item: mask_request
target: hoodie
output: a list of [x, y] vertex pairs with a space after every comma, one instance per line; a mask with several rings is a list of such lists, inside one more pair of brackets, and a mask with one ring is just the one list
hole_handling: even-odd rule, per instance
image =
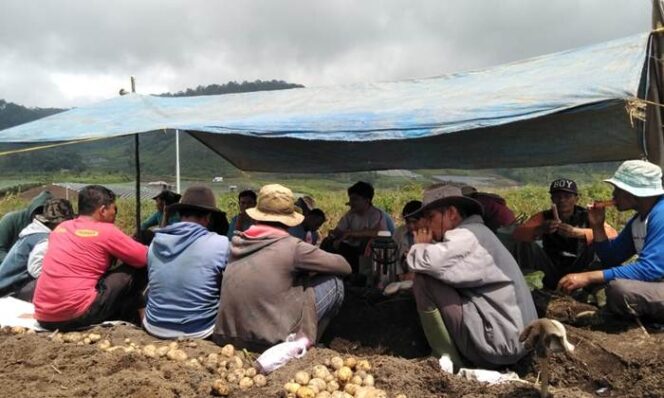
[[9, 251], [4, 259], [0, 264], [0, 296], [10, 294], [21, 287], [26, 283], [34, 278], [28, 273], [28, 261], [30, 254], [35, 246], [41, 242], [46, 241], [51, 230], [47, 226], [35, 219], [19, 233], [18, 239]]
[[314, 273], [340, 275], [350, 274], [351, 268], [342, 256], [329, 253], [290, 235], [285, 231], [259, 224], [251, 227], [246, 231], [235, 235], [232, 240], [231, 251], [231, 260], [224, 274], [221, 292], [221, 305], [212, 340], [221, 345], [229, 343], [255, 351], [261, 351], [275, 344], [286, 340], [287, 336], [294, 333], [307, 336], [312, 342], [317, 338], [317, 321], [313, 288], [309, 285], [310, 275]]
[[213, 327], [219, 306], [222, 272], [226, 266], [229, 247], [228, 239], [208, 230], [199, 224], [188, 222], [180, 222], [158, 230], [148, 252], [148, 297], [144, 322], [151, 326], [185, 334], [193, 334]]
[[17, 240], [21, 231], [30, 224], [35, 214], [39, 214], [45, 203], [52, 198], [52, 194], [48, 191], [44, 191], [34, 198], [26, 208], [5, 214], [0, 220], [0, 262], [2, 262], [11, 248]]

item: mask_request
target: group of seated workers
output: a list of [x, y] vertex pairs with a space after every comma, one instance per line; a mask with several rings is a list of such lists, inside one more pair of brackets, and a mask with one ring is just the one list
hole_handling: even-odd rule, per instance
[[[352, 261], [376, 232], [388, 228], [383, 212], [372, 205], [373, 187], [360, 181], [348, 190], [350, 209], [323, 244], [334, 254], [317, 247], [313, 233], [326, 217], [313, 209], [312, 201], [296, 200], [289, 189], [276, 183], [262, 187], [253, 206], [245, 208], [236, 225], [244, 224], [246, 229], [234, 233], [231, 239], [209, 229], [222, 213], [210, 188], [201, 185], [188, 188], [180, 200], [164, 208], [167, 214], [178, 214], [180, 221], [155, 230], [155, 236], [149, 248], [135, 241], [115, 227], [115, 194], [103, 186], [90, 185], [79, 192], [79, 215], [74, 218], [70, 203], [59, 199], [32, 203], [25, 213], [42, 208], [17, 236], [0, 268], [2, 294], [18, 294], [29, 301], [29, 284], [34, 286], [35, 319], [46, 329], [72, 330], [116, 318], [142, 324], [148, 333], [161, 338], [210, 338], [215, 342], [260, 351], [285, 340], [290, 335], [306, 336], [313, 345], [339, 310], [344, 298], [344, 280], [352, 271]], [[425, 336], [435, 356], [448, 355], [455, 365], [497, 368], [514, 363], [526, 354], [518, 334], [538, 316], [519, 264], [487, 224], [487, 215], [475, 192], [442, 183], [425, 189], [422, 200], [407, 203], [402, 212], [406, 225], [394, 233], [403, 267], [403, 278], [413, 279], [412, 291]], [[595, 202], [586, 208], [579, 206], [576, 183], [562, 178], [551, 183], [550, 192], [555, 208], [537, 214], [513, 232], [525, 241], [541, 238], [550, 262], [543, 265], [548, 285], [568, 293], [593, 285], [605, 285], [608, 310], [622, 317], [640, 316], [644, 321], [664, 322], [664, 207], [661, 168], [644, 160], [625, 161], [607, 182], [614, 186], [612, 201]], [[618, 236], [605, 222], [605, 209], [614, 204], [618, 211], [637, 211]], [[41, 274], [34, 274], [33, 253], [47, 238], [48, 246], [40, 250]], [[16, 212], [4, 216], [17, 219]], [[13, 223], [2, 218], [0, 225]]]

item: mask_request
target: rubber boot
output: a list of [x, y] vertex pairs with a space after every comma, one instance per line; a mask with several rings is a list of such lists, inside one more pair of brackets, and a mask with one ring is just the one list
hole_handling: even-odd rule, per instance
[[441, 315], [438, 309], [431, 309], [433, 310], [418, 311], [421, 323], [427, 340], [432, 350], [432, 355], [439, 359], [443, 354], [447, 354], [454, 365], [456, 370], [464, 366], [463, 360], [446, 328]]

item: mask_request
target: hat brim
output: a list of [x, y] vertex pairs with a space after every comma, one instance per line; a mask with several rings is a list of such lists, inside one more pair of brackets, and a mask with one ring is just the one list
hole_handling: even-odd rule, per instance
[[246, 213], [253, 219], [257, 221], [272, 222], [278, 222], [290, 227], [293, 227], [301, 224], [304, 219], [303, 215], [295, 211], [290, 214], [281, 214], [267, 213], [260, 210], [256, 207], [246, 209]]
[[466, 211], [470, 216], [475, 214], [483, 216], [483, 207], [477, 200], [463, 196], [450, 196], [444, 198], [438, 199], [421, 207], [417, 210], [404, 216], [406, 218], [410, 217], [421, 216], [424, 211], [452, 205]]
[[632, 187], [619, 180], [612, 178], [603, 180], [603, 181], [611, 184], [637, 197], [648, 197], [655, 196], [664, 195], [664, 190], [662, 187], [658, 188], [650, 188], [652, 187], [644, 188]]
[[215, 207], [203, 206], [179, 203], [175, 203], [170, 205], [166, 208], [170, 215], [171, 214], [187, 209], [196, 210], [208, 211], [214, 213], [224, 214], [224, 212], [219, 209]]
[[555, 192], [564, 192], [571, 193], [577, 195], [578, 195], [578, 192], [574, 190], [565, 188], [556, 188], [552, 190], [549, 190], [549, 193], [552, 194]]

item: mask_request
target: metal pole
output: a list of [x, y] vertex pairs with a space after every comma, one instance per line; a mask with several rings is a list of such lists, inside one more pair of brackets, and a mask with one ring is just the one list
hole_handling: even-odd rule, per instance
[[[140, 156], [139, 135], [134, 133], [135, 155], [135, 165], [136, 183], [135, 187], [136, 201], [136, 237], [140, 236], [141, 214], [141, 195], [140, 184], [141, 180], [140, 161]], [[131, 89], [132, 93], [135, 93], [135, 78], [131, 75]]]
[[175, 137], [176, 159], [176, 192], [179, 193], [181, 192], [180, 177], [180, 159], [179, 138], [179, 130], [176, 129]]

